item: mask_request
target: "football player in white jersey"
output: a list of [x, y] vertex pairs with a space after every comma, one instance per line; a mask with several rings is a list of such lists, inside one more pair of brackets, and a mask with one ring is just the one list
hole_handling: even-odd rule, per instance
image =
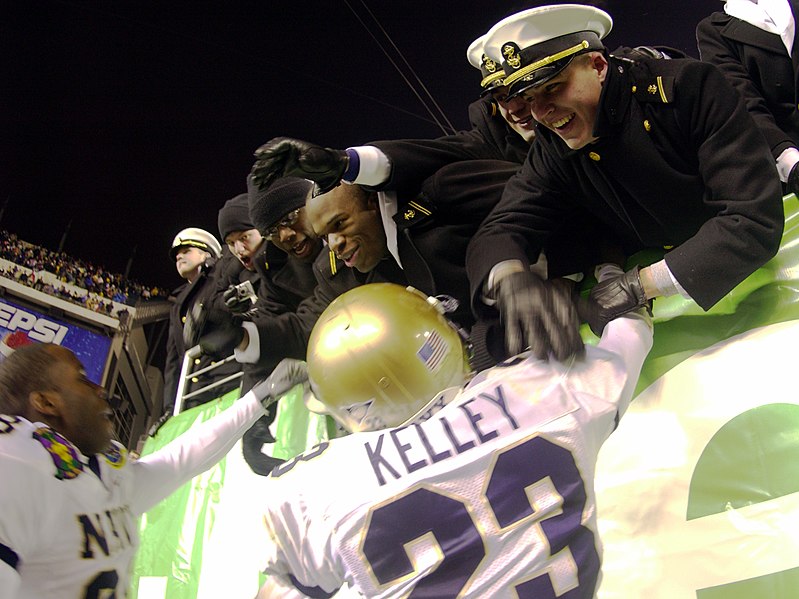
[[18, 349], [0, 365], [0, 599], [65, 599], [124, 598], [127, 594], [130, 565], [138, 544], [136, 517], [222, 458], [240, 437], [264, 412], [263, 405], [308, 377], [303, 362], [285, 361], [265, 380], [221, 414], [186, 433], [162, 450], [135, 461], [112, 437], [111, 411], [103, 389], [88, 379], [81, 363], [71, 351], [58, 345], [36, 344]]
[[[628, 406], [652, 338], [651, 322], [645, 314], [628, 314], [609, 323], [596, 347], [587, 347], [585, 356], [562, 363], [538, 359], [528, 351], [478, 375], [463, 386], [468, 376], [460, 338], [430, 301], [416, 292], [386, 283], [359, 287], [337, 298], [320, 317], [309, 342], [308, 374], [316, 398], [352, 435], [329, 441], [273, 470], [273, 485], [266, 501], [263, 546], [264, 569], [270, 576], [258, 597], [329, 597], [342, 586], [369, 598], [593, 598], [600, 576], [601, 545], [597, 533], [593, 481], [597, 453]], [[622, 273], [617, 267], [606, 267], [599, 277]]]

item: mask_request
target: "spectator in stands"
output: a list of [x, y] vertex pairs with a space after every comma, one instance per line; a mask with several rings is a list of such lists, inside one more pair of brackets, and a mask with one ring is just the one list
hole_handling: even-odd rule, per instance
[[[45, 271], [54, 274], [61, 282], [77, 286], [118, 302], [133, 305], [138, 298], [147, 299], [151, 298], [166, 299], [168, 295], [165, 291], [156, 287], [148, 288], [134, 281], [127, 280], [119, 274], [108, 273], [101, 267], [97, 267], [65, 254], [48, 250], [20, 240], [16, 236], [5, 231], [0, 231], [0, 257], [32, 270], [32, 274], [26, 274], [27, 284], [32, 286], [34, 281]], [[64, 299], [74, 301], [73, 293], [56, 286], [56, 292]], [[86, 298], [82, 297], [76, 302], [86, 305]], [[23, 271], [18, 270], [15, 279], [19, 280]], [[91, 302], [98, 306], [97, 302]]]
[[[201, 338], [200, 344], [211, 356], [229, 355], [237, 346], [242, 349], [235, 351], [236, 360], [242, 363], [244, 373], [243, 390], [270, 373], [279, 361], [272, 359], [273, 352], [264, 351], [261, 358], [260, 343], [275, 349], [282, 344], [282, 340], [271, 336], [268, 324], [277, 315], [295, 312], [304, 299], [312, 294], [317, 283], [313, 273], [313, 262], [323, 249], [322, 241], [314, 234], [307, 222], [304, 205], [312, 189], [312, 182], [297, 178], [284, 178], [277, 181], [263, 193], [250, 186], [246, 216], [238, 202], [228, 202], [220, 213], [220, 233], [229, 233], [230, 223], [237, 222], [237, 227], [254, 227], [265, 240], [249, 263], [255, 267], [258, 276], [253, 281], [258, 294], [253, 310], [248, 300], [244, 302], [247, 311], [235, 308], [239, 302], [235, 293], [228, 292], [226, 306], [241, 315], [230, 318], [217, 306], [215, 315], [209, 319], [215, 322], [226, 321], [226, 326]], [[275, 406], [245, 434], [243, 441], [245, 459], [255, 472], [266, 475], [278, 462], [261, 452], [262, 444], [275, 441], [268, 429], [275, 416]], [[264, 334], [258, 332], [264, 326]]]
[[[258, 339], [250, 338], [246, 351], [257, 351], [259, 361], [276, 361], [286, 357], [300, 358], [305, 355], [309, 334], [319, 315], [332, 300], [345, 291], [368, 282], [391, 282], [413, 286], [430, 295], [442, 296], [454, 320], [468, 333], [474, 323], [468, 304], [468, 284], [465, 278], [464, 256], [466, 247], [477, 226], [499, 197], [509, 174], [507, 161], [462, 161], [438, 172], [426, 181], [420, 193], [411, 195], [397, 204], [394, 218], [384, 219], [378, 206], [377, 194], [357, 185], [342, 185], [308, 199], [305, 209], [305, 218], [316, 234], [327, 238], [331, 252], [322, 252], [313, 264], [317, 284], [313, 294], [301, 303], [297, 310], [264, 320], [258, 325]], [[486, 328], [480, 327], [472, 336], [473, 345], [481, 360], [486, 360]], [[438, 193], [439, 188], [463, 191], [460, 195]], [[429, 193], [442, 199], [435, 206], [426, 199]], [[243, 334], [231, 338], [237, 344], [242, 342]], [[462, 184], [463, 178], [472, 181], [471, 185]]]
[[252, 271], [256, 270], [254, 259], [256, 255], [262, 247], [265, 241], [260, 232], [250, 222], [248, 194], [244, 193], [236, 196], [226, 202], [218, 214], [218, 224], [221, 238], [227, 246], [230, 252], [238, 259], [245, 269]]
[[[217, 266], [217, 295], [213, 304], [214, 309], [229, 311], [236, 323], [251, 319], [258, 308], [258, 295], [262, 280], [262, 273], [257, 266], [266, 260], [264, 256], [266, 241], [250, 220], [248, 194], [240, 194], [226, 202], [218, 213], [218, 224], [220, 236], [225, 242], [229, 251], [230, 258], [224, 258]], [[253, 365], [245, 365], [243, 369], [242, 393], [246, 393], [256, 381], [269, 374], [273, 368], [266, 370], [257, 368]], [[232, 353], [233, 348], [227, 348], [226, 352], [215, 357], [222, 358]], [[217, 319], [215, 314], [211, 313], [211, 322], [215, 323]]]
[[[174, 408], [184, 354], [190, 348], [185, 346], [184, 336], [191, 338], [191, 331], [184, 330], [187, 314], [191, 313], [194, 307], [213, 300], [217, 282], [213, 278], [215, 265], [221, 254], [221, 246], [212, 234], [200, 228], [188, 228], [179, 232], [173, 240], [170, 255], [175, 262], [178, 274], [187, 282], [174, 291], [174, 303], [170, 316], [167, 355], [164, 376], [165, 382], [164, 386], [163, 409], [165, 415], [171, 414]], [[185, 393], [191, 393], [239, 372], [240, 368], [234, 361], [206, 373], [192, 377], [186, 384]], [[237, 378], [211, 388], [187, 399], [183, 404], [184, 409], [196, 406], [221, 396], [239, 386], [240, 382]], [[195, 360], [194, 369], [198, 370], [212, 365], [213, 361], [205, 355]]]
[[[503, 60], [512, 95], [523, 94], [531, 101], [538, 126], [536, 141], [519, 173], [509, 180], [502, 198], [471, 241], [467, 258], [473, 306], [479, 314], [499, 312], [506, 327], [509, 350], [516, 351], [554, 333], [540, 328], [549, 308], [536, 299], [543, 282], [529, 268], [550, 236], [575, 214], [593, 215], [630, 253], [668, 248], [663, 259], [602, 282], [590, 292], [595, 313], [586, 316], [597, 334], [611, 318], [646, 305], [654, 298], [682, 294], [707, 310], [777, 252], [784, 223], [780, 186], [768, 146], [739, 97], [717, 69], [697, 60], [623, 59], [610, 55], [602, 42], [613, 22], [606, 12], [588, 6], [554, 5], [525, 11], [501, 21], [487, 34], [486, 53], [496, 60]], [[578, 326], [575, 319], [553, 335], [568, 338]]]

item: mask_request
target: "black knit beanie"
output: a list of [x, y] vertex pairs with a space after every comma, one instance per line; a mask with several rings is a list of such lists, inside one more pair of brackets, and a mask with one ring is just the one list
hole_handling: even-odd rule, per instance
[[218, 225], [221, 239], [224, 243], [226, 236], [233, 232], [245, 231], [256, 228], [252, 223], [249, 216], [248, 194], [240, 194], [227, 201], [219, 211], [218, 216]]
[[304, 207], [307, 198], [313, 186], [312, 182], [305, 179], [293, 177], [284, 177], [276, 180], [265, 191], [261, 191], [253, 184], [251, 174], [247, 179], [247, 184], [249, 199], [249, 214], [254, 225], [262, 234], [268, 229], [276, 224], [289, 213], [296, 209]]

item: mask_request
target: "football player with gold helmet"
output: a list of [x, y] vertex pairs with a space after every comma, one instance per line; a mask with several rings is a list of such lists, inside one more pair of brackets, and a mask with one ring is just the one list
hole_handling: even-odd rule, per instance
[[[330, 597], [344, 587], [370, 597], [518, 597], [593, 596], [599, 581], [601, 547], [597, 535], [593, 482], [596, 455], [629, 404], [643, 362], [652, 344], [651, 324], [645, 314], [630, 313], [609, 323], [597, 345], [563, 363], [539, 358], [529, 350], [470, 379], [461, 339], [436, 306], [436, 301], [414, 290], [383, 282], [355, 288], [334, 300], [322, 314], [311, 335], [307, 359], [309, 379], [317, 402], [352, 434], [326, 442], [274, 470], [264, 512], [263, 567], [269, 577], [259, 596]], [[600, 279], [622, 272], [615, 266], [598, 273]]]

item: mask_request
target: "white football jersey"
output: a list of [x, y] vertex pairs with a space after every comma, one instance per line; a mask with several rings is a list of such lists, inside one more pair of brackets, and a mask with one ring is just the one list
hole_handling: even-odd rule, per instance
[[161, 450], [136, 461], [130, 459], [122, 446], [115, 443], [111, 452], [86, 458], [65, 438], [44, 424], [30, 422], [20, 417], [0, 416], [0, 599], [122, 599], [127, 596], [131, 563], [138, 545], [137, 517], [189, 480], [221, 459], [238, 439], [263, 413], [261, 406], [251, 393], [218, 416], [189, 431]]
[[642, 363], [652, 344], [651, 326], [637, 315], [611, 321], [597, 347], [588, 347], [585, 359], [564, 364], [522, 356], [482, 373], [451, 400], [442, 395], [411, 422], [399, 427], [335, 439], [273, 470], [265, 514], [263, 547], [266, 572], [314, 597], [323, 597], [345, 584], [368, 597], [574, 598], [593, 597], [599, 581], [601, 547], [597, 534], [593, 482], [596, 455], [630, 402]]

